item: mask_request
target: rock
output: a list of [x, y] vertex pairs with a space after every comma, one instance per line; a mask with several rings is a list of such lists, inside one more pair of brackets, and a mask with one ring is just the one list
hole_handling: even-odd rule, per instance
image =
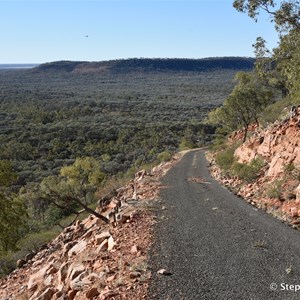
[[88, 299], [92, 299], [94, 297], [98, 296], [100, 294], [97, 288], [95, 287], [94, 287], [90, 289], [85, 293], [86, 298]]
[[98, 248], [98, 252], [105, 251], [108, 249], [108, 241], [106, 238], [100, 245]]
[[33, 258], [36, 254], [36, 252], [30, 252], [32, 253], [28, 253], [25, 258], [25, 259], [27, 262]]
[[70, 300], [73, 300], [75, 297], [78, 291], [74, 290], [70, 290], [68, 293], [68, 298], [66, 299]]
[[70, 264], [69, 262], [64, 262], [66, 263], [63, 263], [58, 271], [58, 283], [60, 284], [64, 283], [65, 280], [67, 276], [68, 272], [68, 271]]
[[111, 236], [110, 232], [106, 231], [107, 232], [103, 232], [100, 234], [95, 236], [95, 243], [98, 245], [100, 245], [104, 240], [109, 238]]
[[92, 283], [87, 277], [87, 272], [84, 272], [80, 274], [70, 282], [70, 287], [72, 290], [76, 290], [78, 291], [82, 290], [86, 287], [91, 285]]
[[131, 280], [132, 279], [135, 279], [141, 276], [141, 273], [139, 272], [131, 272], [129, 276]]
[[137, 254], [139, 250], [138, 246], [137, 245], [133, 245], [131, 248], [131, 253], [133, 254]]
[[76, 255], [83, 251], [83, 249], [84, 251], [87, 245], [87, 242], [83, 240], [80, 241], [68, 251], [68, 256], [71, 257], [72, 255]]
[[52, 283], [53, 279], [53, 275], [50, 275], [46, 277], [45, 276], [44, 283], [46, 286], [50, 286]]
[[51, 265], [49, 269], [48, 269], [46, 273], [48, 274], [46, 275], [49, 275], [57, 273], [58, 270], [56, 266], [55, 265]]
[[106, 280], [108, 281], [106, 282], [112, 282], [115, 278], [117, 276], [114, 275], [109, 276]]
[[110, 236], [108, 240], [108, 251], [114, 250], [113, 249], [115, 245], [115, 244], [114, 240], [112, 236]]
[[23, 259], [21, 259], [17, 260], [17, 261], [16, 265], [17, 263], [17, 268], [22, 268], [27, 262], [27, 261]]
[[39, 295], [37, 299], [36, 297], [36, 300], [51, 300], [52, 297], [56, 291], [53, 287], [48, 287], [40, 296]]
[[76, 245], [77, 243], [76, 241], [72, 241], [67, 243], [66, 243], [63, 249], [63, 254], [62, 254], [64, 257], [68, 255], [70, 249]]
[[28, 290], [34, 291], [38, 289], [40, 286], [44, 285], [44, 277], [49, 267], [49, 265], [46, 266], [30, 276], [27, 286]]
[[71, 281], [77, 277], [82, 273], [85, 271], [85, 267], [81, 264], [75, 264], [75, 263], [71, 265], [68, 270], [67, 279]]
[[101, 291], [100, 298], [101, 299], [108, 299], [119, 295], [119, 292], [110, 290], [106, 290], [102, 292]]
[[295, 207], [293, 207], [290, 209], [292, 217], [298, 217], [298, 209]]
[[157, 274], [162, 275], [169, 276], [173, 274], [169, 272], [165, 269], [161, 269], [157, 271]]

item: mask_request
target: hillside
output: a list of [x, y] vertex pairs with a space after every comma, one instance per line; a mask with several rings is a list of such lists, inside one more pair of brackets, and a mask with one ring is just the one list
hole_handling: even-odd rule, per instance
[[99, 201], [97, 209], [99, 213], [110, 218], [110, 224], [105, 224], [99, 219], [91, 215], [81, 221], [77, 220], [74, 224], [65, 228], [55, 239], [32, 252], [18, 261], [18, 268], [5, 278], [0, 278], [0, 299], [9, 299], [13, 300], [22, 299], [36, 300], [67, 299], [83, 300], [88, 299], [145, 299], [147, 292], [148, 282], [151, 275], [151, 269], [148, 264], [147, 257], [152, 238], [152, 227], [155, 222], [154, 217], [150, 212], [161, 188], [160, 180], [173, 165], [180, 161], [182, 153], [172, 158], [170, 162], [164, 163], [154, 168], [150, 172], [142, 171], [136, 174], [135, 179]]
[[148, 73], [149, 72], [209, 72], [217, 70], [251, 70], [254, 65], [255, 59], [251, 58], [235, 57], [221, 57], [219, 58], [189, 59], [163, 59], [157, 58], [153, 59], [147, 58], [138, 58], [114, 60], [98, 62], [87, 62], [65, 61], [60, 61], [48, 63], [40, 65], [33, 70], [33, 72], [61, 72], [84, 73], [95, 73], [116, 74], [120, 74], [136, 72]]
[[299, 150], [300, 140], [300, 107], [286, 113], [284, 118], [273, 123], [264, 129], [260, 128], [254, 127], [250, 137], [246, 141], [245, 143], [241, 143], [242, 139], [242, 131], [237, 131], [230, 136], [229, 141], [229, 145], [239, 145], [234, 152], [235, 161], [239, 163], [240, 169], [244, 166], [250, 166], [252, 162], [258, 161], [262, 162], [260, 168], [256, 170], [253, 175], [254, 169], [248, 168], [249, 176], [254, 176], [248, 180], [242, 180], [237, 176], [229, 176], [228, 172], [222, 172], [217, 168], [213, 167], [213, 172], [218, 179], [236, 193], [246, 199], [249, 203], [270, 213], [281, 220], [285, 221], [294, 227], [300, 229], [300, 187], [299, 183], [300, 177], [300, 154]]

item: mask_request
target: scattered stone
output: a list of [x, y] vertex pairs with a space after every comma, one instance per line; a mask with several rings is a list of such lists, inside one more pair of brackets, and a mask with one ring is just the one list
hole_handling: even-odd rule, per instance
[[17, 268], [22, 268], [27, 262], [27, 261], [23, 259], [19, 259], [17, 262]]
[[105, 251], [108, 249], [108, 239], [105, 239], [100, 245], [98, 248], [98, 252]]
[[107, 282], [111, 282], [115, 279], [115, 275], [113, 275], [109, 276], [106, 280]]
[[79, 276], [79, 275], [85, 271], [85, 267], [81, 264], [77, 265], [79, 264], [72, 264], [69, 268], [68, 270], [67, 279], [72, 280]]
[[76, 290], [70, 290], [68, 293], [68, 298], [66, 299], [70, 300], [73, 300], [75, 297], [78, 291]]
[[[29, 264], [25, 260], [17, 262], [20, 269], [15, 270], [6, 278], [0, 278], [0, 299], [14, 299], [18, 296], [31, 300], [50, 300], [100, 299], [119, 298], [131, 300], [136, 299], [144, 299], [145, 295], [148, 276], [144, 276], [144, 270], [133, 269], [129, 268], [135, 264], [137, 259], [142, 259], [140, 248], [135, 244], [138, 240], [141, 247], [146, 249], [150, 239], [149, 229], [153, 222], [147, 213], [142, 210], [148, 205], [148, 201], [156, 196], [160, 188], [157, 178], [166, 172], [157, 167], [150, 177], [142, 172], [131, 183], [118, 190], [114, 201], [118, 205], [112, 205], [113, 209], [118, 209], [118, 222], [115, 227], [105, 224], [93, 216], [88, 217], [83, 221], [78, 221], [73, 225], [68, 227], [47, 245], [45, 244], [35, 256], [31, 252], [27, 259], [31, 260]], [[109, 202], [113, 199], [107, 199], [107, 207], [98, 208], [99, 213], [109, 213]], [[162, 164], [162, 168], [170, 168], [175, 161]], [[125, 201], [135, 197], [136, 201]]]
[[51, 299], [53, 295], [56, 291], [54, 288], [50, 287], [49, 287], [39, 296], [37, 296], [39, 297], [35, 299], [38, 300], [51, 300]]
[[67, 277], [68, 271], [70, 264], [69, 262], [66, 262], [62, 264], [58, 272], [58, 283], [61, 284], [65, 281], [66, 277]]
[[105, 291], [100, 294], [100, 299], [108, 299], [119, 295], [119, 292], [110, 290], [107, 290]]
[[115, 245], [115, 244], [114, 240], [112, 236], [111, 235], [108, 239], [108, 251], [114, 250], [113, 249]]
[[139, 272], [131, 272], [129, 276], [130, 276], [130, 279], [135, 279], [141, 276], [141, 273]]
[[95, 243], [98, 245], [100, 245], [104, 240], [109, 238], [111, 236], [110, 232], [106, 231], [104, 232], [103, 232], [100, 234], [95, 236]]
[[27, 261], [27, 262], [31, 260], [36, 254], [36, 252], [30, 252], [32, 253], [28, 253], [25, 257], [25, 261]]
[[293, 272], [291, 264], [289, 267], [285, 269], [286, 273], [287, 274], [291, 274]]
[[161, 269], [157, 271], [157, 274], [162, 275], [168, 276], [172, 275], [172, 273], [167, 271], [166, 269]]
[[87, 245], [87, 242], [83, 240], [81, 240], [68, 251], [68, 256], [71, 257], [72, 255], [76, 255], [83, 251], [83, 249], [84, 251]]
[[139, 250], [139, 247], [137, 245], [133, 245], [131, 248], [131, 253], [133, 254], [137, 254]]
[[96, 287], [92, 287], [94, 288], [89, 289], [86, 293], [85, 295], [87, 299], [92, 299], [94, 297], [98, 296], [100, 294], [97, 288]]

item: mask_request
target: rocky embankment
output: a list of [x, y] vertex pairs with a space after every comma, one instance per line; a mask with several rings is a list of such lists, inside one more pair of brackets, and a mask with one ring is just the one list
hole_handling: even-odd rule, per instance
[[178, 155], [168, 162], [154, 168], [150, 173], [143, 171], [137, 173], [134, 180], [103, 198], [99, 202], [98, 212], [110, 219], [110, 224], [106, 224], [100, 219], [92, 215], [82, 221], [78, 221], [71, 226], [64, 229], [62, 233], [39, 252], [33, 256], [28, 256], [26, 260], [18, 260], [18, 268], [5, 278], [0, 279], [0, 300], [26, 299], [30, 300], [71, 299], [79, 300], [84, 299], [145, 299], [147, 292], [148, 281], [152, 273], [147, 264], [147, 253], [151, 240], [151, 227], [155, 222], [149, 210], [151, 203], [156, 198], [160, 187], [160, 178], [182, 157]]
[[[280, 219], [287, 222], [297, 229], [300, 223], [300, 123], [300, 108], [293, 107], [292, 109], [283, 120], [278, 121], [264, 129], [258, 128], [254, 129], [251, 135], [246, 141], [237, 148], [234, 154], [239, 163], [250, 163], [254, 158], [259, 158], [264, 161], [264, 166], [261, 170], [257, 179], [250, 183], [244, 183], [236, 177], [229, 177], [224, 175], [214, 163], [214, 158], [210, 156], [212, 167], [212, 173], [215, 178], [256, 207], [263, 209]], [[241, 142], [242, 138], [242, 132], [234, 132], [229, 139], [229, 144]]]

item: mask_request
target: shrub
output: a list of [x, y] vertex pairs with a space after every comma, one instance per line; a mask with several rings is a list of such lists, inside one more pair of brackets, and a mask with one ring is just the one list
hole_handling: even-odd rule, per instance
[[292, 103], [290, 98], [284, 98], [268, 106], [264, 111], [261, 117], [261, 122], [265, 127], [268, 123], [272, 123], [277, 120], [283, 117], [284, 113], [283, 113], [285, 108], [290, 106]]
[[293, 162], [292, 162], [285, 165], [284, 170], [285, 173], [289, 176], [290, 176], [295, 179], [299, 181], [300, 181], [300, 171], [298, 167], [297, 168]]
[[267, 196], [270, 198], [277, 199], [281, 199], [282, 189], [282, 185], [283, 181], [281, 180], [275, 180], [273, 183], [269, 184], [267, 189], [266, 192]]
[[7, 275], [13, 271], [16, 267], [16, 258], [12, 252], [4, 252], [0, 253], [0, 278]]
[[182, 151], [191, 149], [195, 148], [195, 145], [191, 139], [183, 137], [181, 140], [180, 144], [179, 145], [179, 150]]
[[209, 146], [209, 149], [214, 151], [218, 151], [226, 148], [226, 140], [225, 136], [223, 136], [219, 135], [215, 137], [213, 141]]
[[264, 162], [261, 158], [256, 158], [251, 161], [250, 164], [245, 164], [237, 162], [234, 162], [231, 169], [233, 174], [238, 176], [241, 179], [246, 181], [247, 182], [251, 182], [257, 178], [259, 176], [261, 168], [264, 166]]
[[170, 152], [166, 151], [159, 153], [157, 156], [158, 161], [161, 163], [161, 162], [165, 162], [170, 160], [172, 156]]
[[46, 244], [51, 241], [54, 237], [56, 237], [59, 232], [59, 231], [52, 230], [50, 231], [42, 232], [38, 233], [30, 234], [25, 237], [18, 242], [18, 248], [19, 248], [21, 252], [27, 253], [33, 251], [38, 251], [42, 245]]
[[234, 147], [230, 147], [220, 152], [216, 155], [216, 162], [223, 170], [228, 171], [229, 171], [231, 167], [234, 162], [234, 155], [235, 149]]

